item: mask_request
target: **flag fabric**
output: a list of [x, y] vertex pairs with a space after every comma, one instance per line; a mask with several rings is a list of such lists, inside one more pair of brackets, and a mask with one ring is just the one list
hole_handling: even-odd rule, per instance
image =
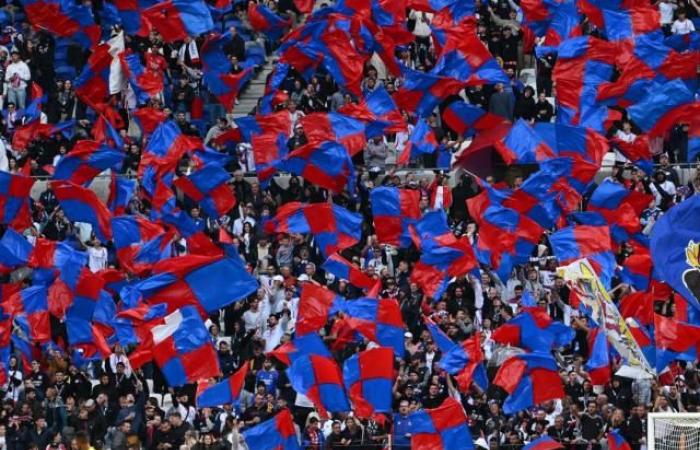
[[353, 245], [360, 239], [361, 221], [361, 216], [335, 204], [323, 203], [306, 204], [297, 202], [292, 202], [283, 205], [277, 211], [276, 216], [266, 223], [265, 228], [267, 232], [288, 233], [309, 233], [313, 235], [317, 246], [323, 255], [327, 256], [335, 252]]
[[115, 337], [124, 348], [133, 345], [138, 345], [140, 342], [148, 340], [148, 334], [150, 331], [142, 325], [155, 320], [161, 319], [168, 315], [166, 303], [152, 305], [142, 304], [134, 308], [124, 310], [114, 314], [108, 322], [109, 326], [113, 328]]
[[260, 423], [254, 427], [245, 430], [241, 433], [248, 448], [253, 448], [261, 450], [299, 450], [299, 446], [292, 416], [288, 409], [283, 409], [272, 418]]
[[369, 418], [375, 413], [382, 413], [391, 412], [392, 397], [391, 393], [394, 380], [394, 351], [390, 348], [379, 347], [367, 350], [356, 354], [347, 359], [344, 364], [343, 371], [344, 384], [353, 406], [353, 411], [361, 418]]
[[594, 328], [589, 331], [588, 338], [589, 353], [585, 368], [590, 377], [592, 385], [606, 385], [612, 378], [612, 373], [610, 365], [610, 350], [605, 331], [600, 328]]
[[110, 52], [110, 46], [106, 43], [95, 47], [86, 64], [75, 83], [75, 91], [77, 96], [82, 100], [90, 105], [102, 102], [110, 93], [110, 79], [113, 56]]
[[164, 88], [162, 75], [157, 72], [150, 70], [146, 70], [142, 64], [139, 55], [135, 53], [128, 54], [122, 53], [120, 59], [122, 69], [139, 103], [146, 103], [151, 98], [162, 92]]
[[[462, 392], [468, 392], [471, 385], [472, 379], [477, 373], [485, 375], [485, 370], [483, 366], [484, 355], [481, 346], [479, 333], [475, 333], [473, 336], [463, 341], [461, 344], [452, 346], [443, 356], [440, 360], [440, 367], [455, 377], [459, 387]], [[483, 377], [486, 381], [488, 385], [488, 378]], [[478, 382], [482, 389], [485, 387]]]
[[656, 274], [659, 279], [666, 282], [684, 298], [695, 312], [696, 318], [700, 308], [700, 234], [697, 229], [696, 222], [700, 209], [700, 196], [691, 196], [665, 213], [656, 223], [652, 231], [650, 248]]
[[411, 448], [422, 448], [441, 449], [470, 450], [474, 448], [472, 438], [467, 423], [466, 415], [461, 404], [449, 396], [439, 407], [431, 409], [424, 409], [409, 414], [411, 439]]
[[556, 441], [552, 438], [548, 436], [543, 436], [530, 442], [522, 448], [525, 450], [555, 450], [564, 448], [560, 443]]
[[329, 412], [336, 412], [351, 411], [350, 405], [343, 386], [342, 374], [336, 362], [331, 358], [318, 355], [308, 354], [296, 359], [287, 370], [287, 375], [294, 390], [307, 396], [314, 404], [321, 414], [325, 415]]
[[295, 336], [293, 340], [286, 343], [277, 348], [268, 354], [289, 367], [298, 359], [308, 355], [316, 355], [324, 357], [331, 358], [331, 354], [318, 333], [310, 333], [309, 334], [299, 335]]
[[29, 195], [34, 183], [34, 179], [21, 175], [11, 174], [8, 172], [0, 172], [0, 223], [18, 229], [28, 226], [31, 222], [29, 203]]
[[211, 407], [215, 407], [227, 404], [234, 404], [239, 398], [245, 382], [245, 379], [249, 372], [249, 364], [247, 360], [234, 374], [211, 386], [205, 386], [200, 390], [198, 385], [198, 391], [196, 397], [196, 403], [198, 408]]
[[158, 3], [146, 9], [141, 11], [142, 18], [148, 20], [153, 27], [161, 34], [165, 42], [172, 42], [185, 39], [190, 36], [195, 36], [209, 32], [214, 28], [214, 25], [209, 8], [205, 2], [201, 0], [169, 0], [164, 2]]
[[354, 191], [355, 171], [354, 165], [350, 155], [345, 147], [339, 143], [332, 141], [325, 141], [321, 143], [310, 142], [295, 149], [277, 164], [278, 169], [301, 176], [308, 181], [336, 193], [342, 193], [347, 187], [350, 192]]
[[310, 283], [304, 283], [301, 289], [301, 293], [299, 303], [299, 310], [295, 327], [296, 336], [303, 336], [310, 333], [315, 333], [325, 326], [330, 315], [343, 310], [345, 306], [345, 299], [339, 295], [327, 288]]
[[151, 355], [162, 372], [169, 386], [175, 387], [195, 382], [201, 379], [216, 377], [220, 372], [218, 358], [209, 334], [196, 308], [189, 306], [185, 306], [174, 311], [159, 321], [156, 325], [150, 326], [150, 342], [140, 344], [150, 346]]
[[0, 272], [7, 273], [22, 266], [27, 265], [30, 256], [33, 250], [32, 246], [26, 238], [9, 227], [4, 232], [0, 241]]
[[[157, 263], [152, 268], [152, 276], [129, 286], [121, 295], [123, 301], [130, 306], [134, 306], [141, 300], [151, 303], [167, 303], [170, 312], [182, 307], [193, 306], [199, 311], [210, 312], [216, 311], [232, 303], [243, 299], [258, 289], [258, 283], [246, 270], [241, 260], [219, 256], [189, 255], [166, 259]], [[230, 280], [226, 285], [212, 285], [211, 280], [220, 278]]]
[[403, 248], [409, 247], [412, 241], [409, 227], [421, 218], [421, 212], [419, 207], [420, 191], [393, 187], [378, 187], [370, 191], [370, 199], [374, 228], [377, 238], [380, 242]]
[[530, 351], [543, 351], [568, 345], [575, 336], [574, 330], [560, 322], [552, 320], [544, 309], [537, 307], [524, 307], [517, 316], [495, 329], [492, 334], [492, 339], [500, 344], [520, 347]]
[[49, 319], [48, 296], [48, 291], [46, 286], [37, 285], [28, 287], [12, 295], [6, 304], [7, 307], [5, 312], [15, 315], [23, 314], [28, 324], [28, 336], [31, 341], [41, 343], [51, 340], [51, 328]]
[[609, 228], [605, 226], [597, 226], [581, 225], [562, 228], [549, 236], [549, 240], [553, 253], [563, 266], [579, 259], [588, 258], [603, 283], [609, 285], [616, 266], [615, 256], [611, 249], [611, 244]]
[[267, 36], [274, 41], [278, 40], [291, 25], [291, 21], [288, 19], [284, 19], [265, 6], [260, 4], [253, 3], [249, 3], [247, 13], [248, 11], [248, 19], [253, 30], [264, 33]]
[[76, 143], [69, 153], [60, 158], [56, 165], [52, 178], [56, 180], [66, 180], [78, 185], [86, 186], [98, 175], [107, 169], [120, 170], [122, 162], [125, 156], [124, 152], [118, 149], [103, 145], [97, 142], [84, 140]]
[[336, 253], [329, 256], [321, 267], [324, 270], [332, 274], [336, 277], [342, 280], [346, 280], [352, 285], [362, 289], [372, 289], [379, 281], [372, 278], [363, 272], [360, 268], [349, 262], [337, 253]]
[[495, 127], [505, 122], [503, 117], [490, 113], [477, 106], [469, 104], [463, 101], [457, 101], [452, 103], [443, 111], [442, 116], [444, 122], [454, 131], [460, 135], [466, 137], [472, 136], [476, 132]]
[[126, 209], [133, 198], [136, 191], [136, 180], [131, 179], [112, 173], [110, 179], [109, 195], [107, 201], [107, 206], [112, 215], [117, 216], [125, 214]]
[[430, 127], [426, 119], [420, 118], [413, 129], [403, 150], [397, 159], [397, 165], [405, 165], [418, 158], [419, 155], [429, 155], [434, 153], [438, 147], [438, 143], [434, 132]]
[[698, 348], [700, 345], [700, 327], [684, 323], [671, 318], [655, 314], [654, 323], [654, 335], [656, 351], [656, 367], [657, 373], [661, 373], [673, 360], [695, 361], [698, 356]]
[[507, 359], [499, 368], [492, 383], [501, 387], [509, 394], [503, 405], [503, 411], [509, 415], [547, 401], [565, 397], [563, 386], [559, 375], [557, 363], [549, 353], [539, 352], [534, 352], [515, 355]]
[[94, 47], [100, 38], [101, 31], [99, 26], [95, 24], [94, 18], [90, 6], [61, 0], [21, 0], [30, 23], [37, 28], [45, 30], [58, 37], [67, 38], [87, 49]]
[[181, 177], [175, 180], [173, 184], [192, 200], [198, 203], [207, 215], [212, 218], [218, 218], [232, 209], [236, 203], [236, 199], [232, 189], [228, 184], [230, 176], [223, 167], [213, 163], [202, 167], [186, 177]]
[[609, 450], [632, 450], [632, 448], [622, 435], [619, 429], [612, 429], [608, 434], [607, 441]]
[[347, 316], [350, 327], [361, 334], [367, 339], [376, 343], [383, 347], [391, 347], [397, 355], [402, 355], [404, 351], [404, 325], [398, 302], [394, 299], [381, 299], [364, 297], [345, 302], [343, 311]]
[[111, 219], [111, 215], [105, 204], [101, 201], [93, 191], [68, 181], [58, 180], [51, 182], [51, 187], [59, 203], [67, 218], [73, 221], [89, 223], [92, 227], [97, 238], [106, 243], [112, 239]]
[[299, 119], [305, 134], [310, 142], [334, 141], [342, 145], [352, 157], [364, 148], [366, 141], [365, 133], [366, 125], [362, 121], [338, 112], [330, 112], [328, 113], [312, 113]]
[[472, 247], [466, 236], [458, 238], [451, 232], [447, 224], [447, 216], [443, 209], [427, 212], [414, 227], [421, 252], [421, 257], [411, 275], [411, 280], [417, 283], [423, 290], [425, 294], [435, 299], [439, 298], [446, 289], [450, 279], [465, 275], [477, 267], [477, 260]]

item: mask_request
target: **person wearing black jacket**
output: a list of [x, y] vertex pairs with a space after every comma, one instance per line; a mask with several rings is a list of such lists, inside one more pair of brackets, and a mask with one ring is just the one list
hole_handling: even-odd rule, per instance
[[534, 116], [536, 122], [550, 122], [554, 114], [554, 108], [546, 98], [546, 95], [544, 91], [541, 91], [538, 96], [538, 100], [535, 104], [535, 118]]
[[534, 98], [534, 89], [530, 86], [526, 86], [522, 94], [517, 97], [514, 114], [515, 118], [521, 118], [525, 120], [529, 121], [535, 118], [536, 110], [536, 104]]

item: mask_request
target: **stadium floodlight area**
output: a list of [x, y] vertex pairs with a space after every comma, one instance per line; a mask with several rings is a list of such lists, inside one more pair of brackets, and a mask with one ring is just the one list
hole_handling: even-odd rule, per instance
[[647, 450], [696, 450], [700, 449], [700, 413], [650, 413], [648, 416], [647, 443]]

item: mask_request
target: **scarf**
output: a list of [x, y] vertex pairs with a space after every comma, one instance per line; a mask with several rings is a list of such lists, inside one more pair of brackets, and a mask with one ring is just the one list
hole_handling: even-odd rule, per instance
[[195, 40], [191, 40], [188, 44], [183, 44], [178, 51], [178, 62], [185, 62], [186, 50], [189, 55], [190, 59], [193, 64], [199, 63], [199, 54]]

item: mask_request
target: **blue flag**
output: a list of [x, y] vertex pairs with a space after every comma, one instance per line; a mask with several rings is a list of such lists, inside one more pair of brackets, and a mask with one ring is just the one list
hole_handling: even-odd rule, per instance
[[696, 195], [671, 208], [655, 225], [651, 235], [651, 252], [657, 276], [667, 283], [687, 300], [689, 305], [689, 322], [697, 323], [700, 318], [700, 229], [697, 224], [700, 216], [700, 196]]

